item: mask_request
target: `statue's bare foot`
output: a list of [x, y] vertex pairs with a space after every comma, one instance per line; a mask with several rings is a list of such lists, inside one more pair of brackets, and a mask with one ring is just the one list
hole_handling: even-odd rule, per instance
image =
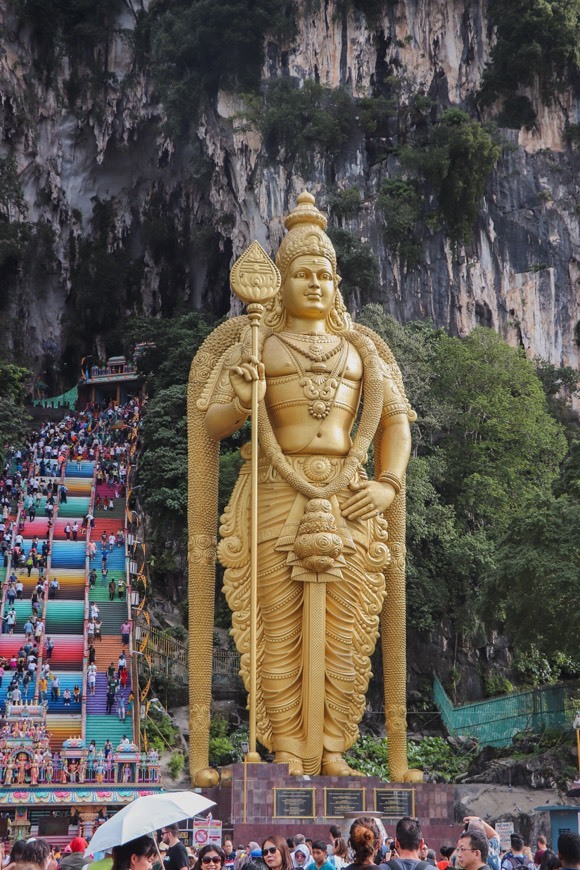
[[288, 764], [288, 773], [292, 776], [300, 776], [304, 774], [303, 764], [301, 759], [289, 752], [276, 752], [274, 759], [275, 763]]
[[365, 774], [351, 768], [340, 754], [334, 753], [324, 753], [321, 765], [321, 774], [329, 776], [365, 776]]

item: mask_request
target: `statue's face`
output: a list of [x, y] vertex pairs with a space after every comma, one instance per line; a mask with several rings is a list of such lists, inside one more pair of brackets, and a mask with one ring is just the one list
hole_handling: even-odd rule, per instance
[[298, 256], [291, 262], [282, 286], [282, 298], [284, 306], [288, 315], [299, 318], [321, 319], [326, 317], [332, 307], [335, 291], [331, 262], [325, 257], [307, 254]]

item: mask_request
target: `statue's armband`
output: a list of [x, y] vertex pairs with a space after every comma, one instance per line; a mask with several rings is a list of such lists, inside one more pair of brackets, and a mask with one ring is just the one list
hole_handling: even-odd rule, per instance
[[229, 375], [230, 368], [240, 363], [242, 356], [242, 344], [235, 344], [224, 352], [213, 369], [200, 397], [196, 403], [199, 411], [206, 412], [211, 405], [218, 404], [232, 404], [235, 398]]
[[400, 372], [396, 364], [390, 364], [382, 360], [381, 364], [383, 372], [383, 408], [381, 416], [381, 423], [384, 425], [392, 418], [402, 414], [408, 417], [411, 422], [416, 419], [416, 415], [406, 397], [402, 384], [402, 380]]

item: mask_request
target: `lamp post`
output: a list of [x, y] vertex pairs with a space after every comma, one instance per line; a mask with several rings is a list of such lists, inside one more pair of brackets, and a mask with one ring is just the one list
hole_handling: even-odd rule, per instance
[[576, 715], [574, 720], [573, 725], [576, 731], [577, 753], [578, 768], [580, 773], [580, 710], [576, 711]]

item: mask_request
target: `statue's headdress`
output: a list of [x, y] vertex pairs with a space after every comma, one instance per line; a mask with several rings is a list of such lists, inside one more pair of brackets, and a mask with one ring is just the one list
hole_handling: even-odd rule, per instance
[[327, 217], [316, 207], [314, 196], [305, 191], [298, 196], [296, 208], [284, 219], [285, 228], [289, 231], [282, 241], [276, 259], [276, 264], [283, 278], [284, 278], [291, 261], [302, 254], [312, 254], [327, 257], [331, 263], [336, 275], [336, 254], [331, 241], [324, 231], [327, 225]]
[[[338, 288], [341, 279], [337, 271], [336, 251], [330, 239], [324, 231], [327, 225], [327, 217], [316, 207], [314, 196], [305, 190], [297, 198], [297, 205], [283, 221], [288, 232], [282, 241], [276, 257], [276, 264], [284, 280], [290, 264], [296, 257], [307, 254], [326, 257], [331, 262], [335, 287], [334, 305], [328, 316], [328, 325], [332, 332], [341, 332], [350, 329], [352, 325], [341, 294]], [[276, 297], [266, 305], [265, 323], [275, 330], [283, 329], [285, 313], [280, 292]]]

